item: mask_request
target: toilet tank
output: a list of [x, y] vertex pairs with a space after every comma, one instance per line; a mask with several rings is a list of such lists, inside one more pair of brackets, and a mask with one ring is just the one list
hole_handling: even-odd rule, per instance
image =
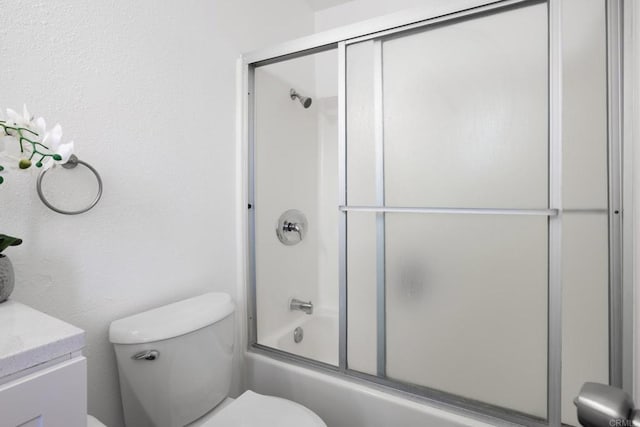
[[109, 331], [110, 340], [114, 346], [117, 360], [125, 422], [128, 427], [181, 427], [200, 417], [212, 409], [226, 397], [229, 391], [231, 379], [234, 335], [233, 320], [234, 305], [229, 295], [222, 293], [209, 293], [174, 303], [112, 322]]

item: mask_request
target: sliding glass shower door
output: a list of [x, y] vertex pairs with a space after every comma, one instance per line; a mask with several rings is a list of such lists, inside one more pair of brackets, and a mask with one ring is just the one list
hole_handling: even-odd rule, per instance
[[254, 181], [251, 211], [254, 219], [253, 229], [256, 313], [256, 339], [259, 344], [331, 365], [338, 365], [338, 191], [337, 75], [337, 51], [333, 49], [319, 53], [257, 67], [254, 74], [255, 109], [254, 114]]
[[[541, 419], [549, 418], [549, 402], [561, 399], [563, 423], [577, 425], [572, 401], [584, 381], [609, 381], [608, 339], [609, 293], [609, 233], [606, 102], [605, 2], [563, 1], [562, 79], [562, 134], [551, 139], [549, 23], [549, 10], [546, 2], [346, 44], [346, 206], [341, 207], [346, 214], [347, 362], [350, 369], [430, 395], [451, 394]], [[562, 374], [550, 371], [551, 342], [555, 333], [556, 349], [562, 346]], [[562, 330], [550, 307], [553, 288], [562, 292]], [[562, 396], [549, 395], [560, 388], [548, 383], [561, 380]]]
[[549, 204], [549, 177], [547, 21], [546, 5], [541, 4], [384, 38], [347, 45], [347, 210], [348, 359], [350, 368], [406, 383], [427, 387], [545, 418], [547, 401], [547, 311], [549, 222], [556, 213]]
[[549, 1], [492, 2], [487, 8], [375, 33], [252, 64], [250, 227], [253, 277], [252, 344], [269, 352], [516, 422], [535, 425], [578, 424], [572, 402], [583, 382], [613, 382], [619, 360], [610, 356], [610, 292], [620, 284], [614, 281], [617, 209], [610, 207], [610, 193], [616, 191], [615, 160], [607, 133], [607, 65], [605, 0], [563, 0], [561, 18], [554, 24]]

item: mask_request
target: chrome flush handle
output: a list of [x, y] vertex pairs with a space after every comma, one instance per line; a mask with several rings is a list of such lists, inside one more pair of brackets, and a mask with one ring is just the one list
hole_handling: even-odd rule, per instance
[[153, 361], [159, 358], [160, 353], [156, 350], [145, 350], [147, 351], [142, 351], [132, 356], [132, 359], [137, 360], [142, 360]]

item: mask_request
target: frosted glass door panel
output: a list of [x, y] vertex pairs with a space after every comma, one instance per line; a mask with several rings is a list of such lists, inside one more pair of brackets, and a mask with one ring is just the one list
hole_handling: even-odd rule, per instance
[[347, 316], [348, 332], [347, 336], [348, 368], [370, 374], [375, 375], [377, 364], [376, 295], [377, 271], [376, 214], [367, 212], [354, 212], [347, 215]]
[[376, 124], [374, 91], [376, 82], [374, 78], [374, 40], [350, 45], [347, 50], [346, 75], [347, 93], [346, 101], [347, 145], [347, 203], [353, 205], [376, 205], [376, 142]]
[[563, 244], [563, 268], [562, 272], [563, 288], [562, 327], [563, 331], [562, 360], [562, 422], [574, 426], [579, 426], [573, 401], [584, 382], [597, 382], [607, 384], [609, 380], [609, 357], [608, 350], [609, 331], [608, 246], [608, 217], [606, 213], [564, 213], [563, 218], [562, 238]]
[[[256, 330], [258, 344], [332, 365], [338, 364], [338, 209], [338, 179], [337, 85], [335, 75], [326, 71], [338, 68], [336, 49], [256, 67], [254, 77], [254, 134], [253, 149], [254, 181], [252, 211], [254, 215]], [[307, 219], [307, 230], [303, 241], [291, 246], [283, 244], [275, 231], [281, 214], [293, 209], [301, 211]], [[313, 302], [313, 317], [301, 311], [290, 309], [290, 300], [295, 299]], [[303, 96], [312, 98], [312, 104], [306, 108], [296, 99], [290, 98], [292, 88]], [[303, 327], [304, 338], [303, 342], [295, 342], [293, 332], [298, 327]]]
[[562, 110], [563, 150], [563, 208], [568, 209], [582, 209], [607, 208], [608, 199], [607, 152], [607, 106], [606, 19], [605, 0], [562, 0], [563, 23], [562, 41], [563, 45], [563, 106]]
[[[314, 64], [313, 57], [309, 56], [255, 68], [255, 194], [254, 198], [255, 222], [257, 325], [258, 343], [276, 347], [282, 331], [302, 316], [302, 312], [291, 312], [287, 306], [289, 300], [294, 297], [305, 300], [315, 300], [318, 285], [317, 224], [318, 203], [316, 194], [308, 188], [316, 188], [319, 174], [317, 158], [318, 148], [318, 122], [313, 110], [304, 109], [299, 103], [288, 98], [291, 87], [304, 94], [313, 94], [314, 83], [313, 74]], [[277, 238], [275, 229], [279, 216], [288, 209], [297, 209], [304, 212], [311, 226], [304, 243], [294, 246], [284, 246]], [[281, 260], [287, 260], [286, 269]]]
[[425, 31], [382, 40], [382, 66], [383, 70], [385, 202], [390, 206], [414, 206], [512, 208], [543, 208], [547, 206], [548, 168], [547, 10], [544, 3], [431, 28]]
[[562, 232], [563, 251], [562, 364], [562, 422], [569, 425], [579, 426], [573, 401], [583, 383], [588, 381], [604, 383], [609, 382], [609, 319], [608, 187], [607, 150], [606, 5], [604, 0], [562, 0], [563, 83], [563, 205], [564, 209]]
[[432, 388], [544, 418], [547, 405], [547, 278], [548, 266], [547, 217], [387, 214], [385, 223], [387, 376], [394, 379]]

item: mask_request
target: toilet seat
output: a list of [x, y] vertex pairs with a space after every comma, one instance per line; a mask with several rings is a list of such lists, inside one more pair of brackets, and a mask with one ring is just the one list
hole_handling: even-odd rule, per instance
[[87, 427], [104, 427], [106, 426], [94, 417], [90, 415], [87, 415]]
[[260, 427], [267, 426], [290, 427], [327, 427], [320, 417], [312, 411], [300, 404], [284, 399], [272, 396], [266, 396], [251, 391], [247, 391], [234, 401], [222, 409], [201, 427]]

